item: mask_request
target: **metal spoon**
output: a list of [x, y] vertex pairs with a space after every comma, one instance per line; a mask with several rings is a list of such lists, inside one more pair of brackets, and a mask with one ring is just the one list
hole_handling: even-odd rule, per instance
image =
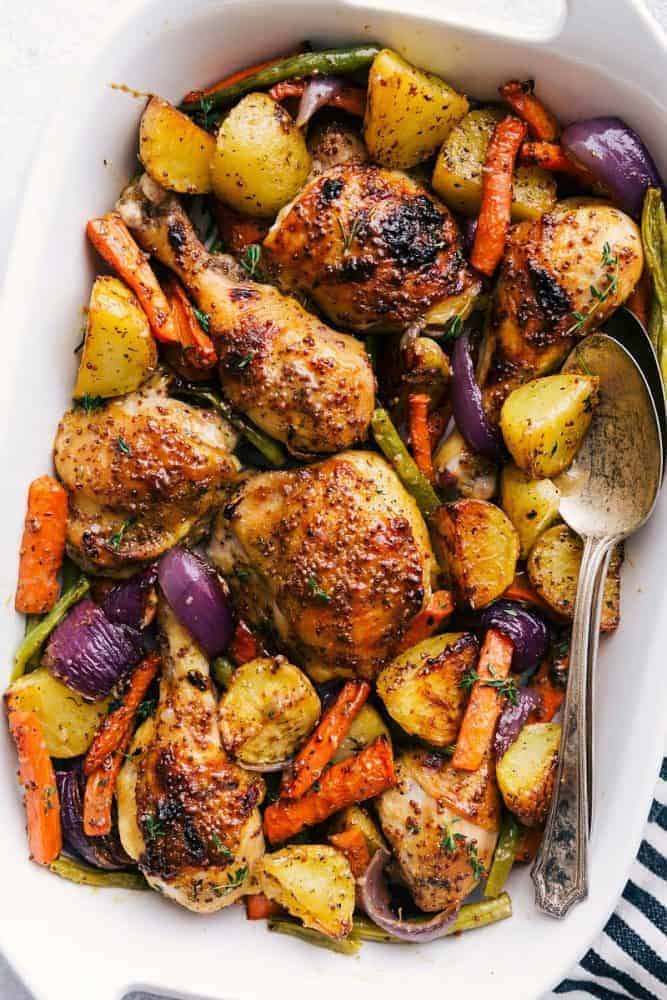
[[649, 518], [657, 498], [663, 472], [663, 449], [655, 405], [643, 374], [629, 352], [609, 336], [597, 332], [584, 339], [571, 354], [564, 367], [564, 371], [582, 371], [599, 376], [600, 403], [594, 411], [592, 422], [581, 448], [569, 469], [556, 480], [561, 493], [560, 514], [569, 526], [580, 535], [584, 543], [575, 608], [567, 692], [563, 714], [561, 747], [553, 797], [542, 844], [532, 871], [538, 909], [554, 917], [564, 917], [574, 903], [586, 897], [588, 890], [588, 767], [586, 707], [589, 668], [597, 653], [597, 642], [591, 642], [591, 619], [599, 618], [602, 588], [598, 583], [603, 565], [614, 545], [637, 530]]

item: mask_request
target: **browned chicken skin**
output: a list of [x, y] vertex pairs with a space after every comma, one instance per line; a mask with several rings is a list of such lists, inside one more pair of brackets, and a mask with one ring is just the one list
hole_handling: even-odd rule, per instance
[[168, 397], [164, 379], [157, 375], [141, 390], [113, 400], [90, 413], [81, 408], [68, 411], [61, 420], [54, 444], [55, 468], [69, 495], [67, 543], [70, 556], [87, 571], [115, 575], [130, 572], [139, 564], [154, 559], [177, 542], [205, 527], [213, 509], [223, 501], [226, 487], [238, 478], [239, 462], [232, 453], [237, 435], [217, 413], [200, 409]]
[[351, 330], [400, 329], [444, 301], [451, 300], [453, 314], [458, 311], [457, 303], [471, 297], [480, 286], [463, 258], [459, 230], [448, 208], [407, 175], [370, 165], [352, 162], [332, 167], [315, 177], [280, 214], [264, 242], [264, 258], [271, 274], [283, 290], [307, 294], [332, 321]]
[[164, 601], [159, 607], [158, 618], [162, 631], [163, 668], [160, 685], [160, 697], [155, 716], [140, 730], [118, 781], [119, 826], [126, 851], [135, 859], [152, 886], [189, 909], [199, 912], [213, 912], [230, 904], [246, 892], [253, 865], [265, 850], [259, 809], [264, 793], [263, 780], [230, 761], [222, 748], [217, 721], [217, 701], [209, 676], [208, 661]]
[[363, 346], [351, 336], [334, 331], [304, 309], [296, 300], [285, 296], [271, 286], [240, 279], [233, 259], [209, 254], [199, 241], [178, 200], [145, 176], [128, 187], [119, 201], [118, 209], [142, 246], [178, 275], [201, 310], [207, 314], [220, 356], [219, 373], [223, 390], [231, 402], [270, 435], [285, 443], [294, 454], [333, 453], [365, 438], [374, 406], [374, 375]]
[[426, 527], [417, 506], [385, 461], [377, 453], [350, 451], [296, 471], [263, 473], [246, 482], [216, 522], [209, 552], [236, 592], [240, 615], [255, 626], [270, 626], [293, 656], [317, 681], [336, 676], [374, 677], [391, 656], [409, 622], [430, 596], [433, 557]]

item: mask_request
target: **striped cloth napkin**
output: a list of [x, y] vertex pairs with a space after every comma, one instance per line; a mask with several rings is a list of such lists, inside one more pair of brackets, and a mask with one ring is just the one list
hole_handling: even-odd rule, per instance
[[603, 1000], [634, 998], [641, 1000], [667, 1000], [667, 757], [664, 757], [662, 767], [643, 840], [618, 906], [599, 937], [578, 964], [550, 995], [554, 999], [566, 995], [570, 998], [594, 997]]

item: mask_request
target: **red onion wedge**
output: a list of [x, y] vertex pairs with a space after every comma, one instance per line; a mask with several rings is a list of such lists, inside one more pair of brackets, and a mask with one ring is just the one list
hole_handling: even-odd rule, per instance
[[536, 668], [546, 653], [550, 635], [548, 626], [535, 612], [518, 603], [501, 598], [480, 611], [461, 616], [462, 622], [469, 628], [484, 630], [495, 628], [511, 639], [515, 647], [512, 666], [514, 670], [524, 671]]
[[123, 849], [116, 829], [107, 835], [99, 837], [88, 837], [83, 831], [83, 795], [85, 783], [80, 760], [75, 766], [66, 770], [56, 770], [55, 774], [60, 804], [62, 829], [65, 848], [69, 851], [95, 867], [108, 870], [117, 870], [129, 867], [133, 863]]
[[165, 554], [160, 561], [158, 572], [159, 583], [167, 601], [181, 623], [209, 657], [214, 657], [225, 649], [233, 634], [233, 624], [231, 608], [213, 567], [201, 557], [182, 547], [175, 547]]
[[383, 875], [383, 870], [390, 859], [389, 853], [381, 847], [376, 852], [362, 877], [358, 881], [363, 908], [370, 919], [388, 933], [399, 940], [415, 943], [425, 943], [435, 940], [448, 934], [458, 915], [458, 906], [451, 912], [442, 912], [427, 920], [416, 920], [410, 921], [397, 918], [393, 913], [389, 904], [389, 893]]
[[343, 83], [342, 79], [330, 76], [315, 76], [306, 82], [297, 112], [296, 125], [300, 127], [304, 126], [319, 109], [329, 103], [332, 98], [342, 89]]
[[501, 460], [503, 453], [502, 441], [498, 429], [492, 425], [484, 409], [481, 390], [477, 383], [471, 352], [469, 331], [464, 331], [456, 341], [452, 357], [452, 406], [456, 426], [465, 440], [472, 450], [492, 460]]
[[640, 216], [645, 192], [648, 187], [660, 187], [664, 190], [664, 185], [653, 159], [639, 135], [618, 117], [599, 117], [570, 124], [564, 131], [561, 138], [562, 147], [571, 158], [585, 167], [591, 172], [619, 206], [636, 218]]
[[278, 762], [254, 764], [249, 764], [239, 760], [239, 766], [248, 771], [260, 773], [274, 773], [282, 771], [288, 768], [293, 763], [293, 758], [289, 758]]
[[539, 706], [541, 699], [537, 691], [531, 688], [520, 688], [517, 692], [515, 704], [507, 702], [498, 722], [494, 738], [494, 751], [496, 758], [500, 759], [517, 739], [531, 712]]
[[148, 626], [154, 618], [157, 605], [157, 596], [155, 586], [157, 579], [157, 565], [153, 564], [146, 569], [113, 587], [101, 602], [102, 609], [111, 623], [128, 625], [141, 630]]
[[84, 698], [99, 700], [107, 696], [122, 676], [144, 656], [144, 644], [139, 631], [127, 625], [112, 623], [101, 608], [89, 598], [84, 598], [69, 613], [52, 633], [42, 662], [53, 675]]

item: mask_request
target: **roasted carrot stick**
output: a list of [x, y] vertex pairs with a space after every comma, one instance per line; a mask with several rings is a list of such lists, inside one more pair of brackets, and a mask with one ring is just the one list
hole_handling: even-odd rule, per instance
[[339, 833], [330, 835], [328, 839], [331, 844], [343, 853], [348, 861], [353, 875], [357, 878], [363, 875], [370, 862], [370, 853], [364, 836], [358, 828], [350, 828]]
[[331, 758], [349, 730], [350, 726], [366, 701], [370, 692], [370, 686], [366, 681], [350, 680], [344, 685], [335, 701], [322, 718], [306, 744], [302, 747], [293, 764], [288, 776], [281, 789], [281, 797], [292, 799], [296, 799], [305, 794], [320, 777]]
[[408, 395], [408, 406], [410, 442], [414, 459], [420, 470], [431, 483], [433, 482], [434, 474], [431, 450], [431, 441], [428, 410], [430, 400], [427, 394], [422, 393]]
[[550, 663], [546, 660], [539, 669], [530, 686], [540, 694], [540, 704], [531, 714], [529, 718], [530, 723], [536, 722], [543, 723], [552, 721], [562, 705], [565, 697], [565, 690], [553, 683], [550, 674]]
[[322, 775], [317, 788], [298, 800], [280, 800], [267, 808], [264, 815], [264, 830], [270, 842], [275, 843], [293, 836], [305, 827], [319, 823], [346, 806], [378, 795], [395, 784], [396, 780], [392, 750], [386, 737], [380, 737], [358, 754], [333, 766]]
[[282, 61], [292, 55], [298, 54], [298, 51], [288, 53], [240, 70], [226, 77], [212, 85], [202, 90], [195, 90], [188, 93], [183, 99], [182, 103], [185, 104], [196, 102], [215, 93], [241, 81], [273, 65]]
[[495, 629], [488, 629], [482, 647], [477, 668], [478, 679], [472, 688], [470, 697], [457, 738], [455, 751], [452, 760], [452, 766], [467, 771], [474, 771], [479, 768], [491, 744], [497, 720], [501, 710], [502, 696], [495, 688], [484, 683], [506, 678], [510, 669], [514, 648], [512, 641], [501, 632]]
[[211, 368], [217, 363], [217, 356], [213, 343], [202, 327], [182, 285], [174, 278], [170, 278], [165, 284], [165, 294], [171, 310], [180, 345], [187, 354], [189, 362], [198, 368]]
[[210, 201], [213, 214], [217, 223], [219, 232], [225, 245], [235, 253], [242, 253], [250, 244], [261, 244], [268, 232], [269, 223], [263, 220], [245, 216], [213, 197]]
[[235, 665], [239, 666], [253, 659], [266, 655], [266, 652], [262, 644], [252, 632], [244, 621], [240, 620], [237, 624], [227, 653]]
[[9, 727], [18, 752], [19, 766], [19, 778], [24, 790], [28, 837], [31, 858], [39, 864], [48, 865], [59, 856], [62, 846], [60, 808], [54, 770], [47, 749], [39, 721], [35, 713], [16, 710], [9, 710]]
[[446, 590], [434, 592], [428, 603], [412, 620], [398, 648], [399, 653], [408, 649], [435, 633], [440, 626], [454, 611], [454, 603], [451, 592]]
[[509, 600], [513, 600], [529, 604], [539, 609], [553, 614], [553, 610], [535, 589], [523, 572], [515, 576], [513, 581], [506, 589], [502, 596]]
[[87, 776], [103, 766], [106, 758], [117, 750], [126, 739], [131, 730], [132, 724], [136, 711], [158, 670], [160, 665], [160, 657], [158, 653], [151, 653], [136, 667], [130, 678], [120, 706], [104, 718], [87, 753], [83, 768], [84, 772]]
[[86, 229], [88, 237], [95, 248], [105, 261], [115, 269], [135, 293], [148, 318], [152, 332], [157, 340], [164, 342], [178, 342], [178, 334], [169, 304], [147, 260], [146, 255], [138, 246], [118, 213], [111, 212], [99, 218], [89, 220]]
[[470, 262], [479, 272], [491, 277], [503, 255], [506, 237], [510, 222], [513, 174], [517, 154], [526, 134], [526, 124], [517, 118], [508, 116], [497, 124], [488, 146], [483, 171], [481, 204]]
[[648, 327], [652, 298], [652, 284], [649, 272], [645, 266], [638, 283], [626, 303], [626, 305], [635, 315], [646, 329]]
[[15, 610], [25, 614], [42, 614], [52, 609], [58, 597], [59, 589], [57, 574], [63, 562], [65, 543], [68, 503], [66, 490], [52, 477], [46, 474], [31, 483], [28, 494], [27, 508], [21, 545], [18, 579], [15, 601]]
[[566, 174], [577, 178], [584, 186], [597, 189], [599, 184], [587, 168], [579, 164], [568, 156], [560, 145], [556, 143], [538, 142], [524, 142], [519, 152], [519, 158], [522, 163], [533, 166], [538, 166], [547, 171]]
[[531, 79], [523, 82], [512, 80], [499, 88], [500, 96], [527, 125], [531, 133], [536, 139], [548, 142], [553, 142], [559, 134], [559, 126], [555, 117], [535, 96], [533, 91], [534, 83]]
[[277, 903], [267, 897], [262, 893], [245, 896], [246, 916], [248, 920], [259, 920], [266, 919], [284, 912], [282, 907]]
[[123, 762], [123, 756], [130, 740], [131, 734], [129, 730], [118, 749], [107, 757], [102, 765], [88, 776], [85, 789], [84, 798], [83, 821], [84, 833], [88, 836], [96, 836], [111, 833], [112, 819], [111, 813], [116, 781]]

